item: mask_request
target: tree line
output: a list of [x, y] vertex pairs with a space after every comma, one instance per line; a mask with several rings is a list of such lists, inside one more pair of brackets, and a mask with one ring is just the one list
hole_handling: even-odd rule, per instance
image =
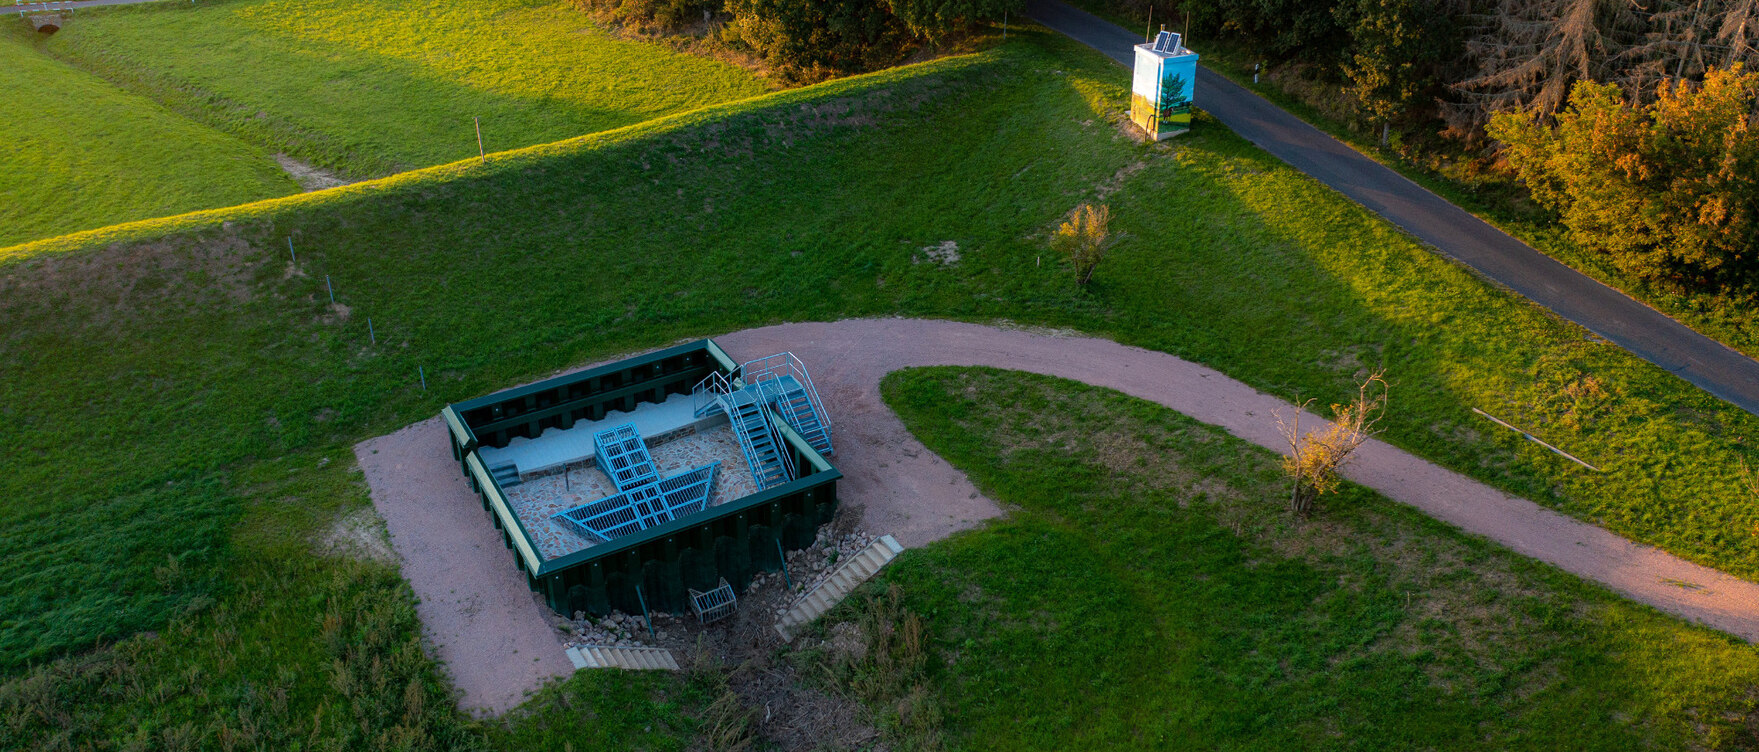
[[1005, 12], [1018, 12], [1023, 0], [573, 0], [598, 20], [648, 33], [695, 32], [732, 49], [754, 54], [791, 80], [809, 80], [874, 70], [898, 64], [923, 47], [938, 45], [981, 24], [1002, 18]]

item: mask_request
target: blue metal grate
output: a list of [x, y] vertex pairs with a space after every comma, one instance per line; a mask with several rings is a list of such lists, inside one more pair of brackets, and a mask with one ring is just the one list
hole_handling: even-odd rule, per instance
[[569, 529], [586, 537], [606, 542], [662, 524], [706, 509], [720, 463], [716, 462], [667, 478], [653, 481], [600, 500], [572, 508], [553, 515], [553, 519]]
[[653, 482], [658, 479], [657, 472], [645, 444], [632, 423], [626, 423], [594, 434], [595, 459], [599, 467], [613, 482], [620, 491], [627, 491]]

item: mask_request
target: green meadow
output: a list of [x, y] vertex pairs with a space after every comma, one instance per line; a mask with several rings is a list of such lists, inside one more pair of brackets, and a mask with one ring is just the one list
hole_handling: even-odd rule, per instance
[[118, 90], [99, 77], [37, 53], [25, 31], [13, 28], [15, 19], [0, 24], [0, 87], [8, 93], [0, 99], [0, 122], [4, 123], [5, 148], [0, 151], [0, 246], [73, 232], [200, 209], [233, 205], [298, 192], [298, 186], [268, 156], [244, 141], [191, 122], [143, 96]]
[[[950, 749], [1384, 750], [1397, 749], [1745, 749], [1751, 746], [1752, 687], [1759, 678], [1759, 656], [1744, 642], [1692, 627], [1458, 532], [1358, 486], [1328, 499], [1321, 519], [1291, 520], [1277, 455], [1152, 403], [1066, 380], [990, 369], [933, 368], [894, 373], [884, 382], [884, 396], [923, 444], [966, 472], [986, 494], [1015, 509], [1006, 520], [919, 551], [907, 552], [882, 578], [902, 592], [902, 611], [918, 613], [929, 634], [921, 682]], [[831, 617], [863, 625], [868, 604], [858, 597]], [[878, 661], [858, 661], [841, 675], [876, 673]]]
[[[1124, 135], [1125, 77], [1105, 58], [1040, 29], [1015, 27], [1007, 42], [981, 52], [700, 109], [565, 141], [465, 160], [333, 190], [98, 230], [0, 250], [0, 385], [0, 582], [0, 747], [226, 746], [273, 749], [690, 747], [719, 688], [704, 677], [619, 679], [589, 672], [548, 688], [507, 719], [475, 722], [454, 711], [441, 670], [423, 655], [410, 592], [391, 564], [334, 550], [331, 531], [371, 507], [351, 446], [433, 415], [442, 405], [620, 352], [774, 322], [902, 314], [1067, 327], [1200, 361], [1273, 394], [1338, 402], [1368, 369], [1385, 367], [1393, 388], [1387, 440], [1472, 476], [1618, 532], [1744, 576], [1759, 576], [1758, 511], [1736, 477], [1757, 420], [1473, 277], [1200, 115], [1191, 135], [1150, 147]], [[942, 699], [948, 744], [1134, 749], [1157, 738], [1202, 749], [1433, 740], [1438, 747], [1603, 748], [1750, 747], [1751, 648], [1616, 600], [1593, 588], [1454, 534], [1357, 489], [1325, 508], [1317, 528], [1293, 528], [1266, 507], [1227, 518], [1229, 500], [1254, 501], [1274, 485], [1267, 455], [1235, 447], [1165, 412], [1072, 385], [982, 375], [1023, 404], [1069, 400], [1144, 436], [1145, 462], [1186, 462], [1234, 490], [1181, 508], [1137, 468], [1095, 471], [1091, 447], [972, 447], [984, 430], [1020, 432], [1008, 401], [976, 402], [933, 421], [917, 406], [956, 374], [931, 372], [890, 381], [887, 392], [921, 437], [1021, 513], [1002, 524], [908, 556], [892, 576], [937, 642], [922, 683]], [[1081, 202], [1108, 202], [1122, 239], [1085, 290], [1046, 248], [1046, 233]], [[1605, 468], [1592, 474], [1476, 417], [1481, 407]], [[350, 146], [322, 141], [303, 157], [348, 170]], [[1045, 633], [1069, 650], [1023, 660], [1029, 637]], [[958, 242], [958, 264], [931, 263], [923, 247]], [[266, 5], [241, 1], [177, 12], [241, 14]], [[1130, 728], [1124, 710], [1160, 713]]]
[[565, 2], [522, 0], [471, 2], [364, 0], [224, 0], [191, 4], [156, 4], [83, 13], [44, 45], [47, 52], [163, 103], [193, 120], [351, 178], [371, 178], [477, 155], [475, 124], [479, 118], [487, 151], [498, 151], [570, 138], [765, 92], [768, 88], [746, 69], [674, 51], [660, 45], [614, 38]]

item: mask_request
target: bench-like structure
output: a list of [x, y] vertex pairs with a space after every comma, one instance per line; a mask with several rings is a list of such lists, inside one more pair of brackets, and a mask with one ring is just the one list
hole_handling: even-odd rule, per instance
[[626, 491], [649, 484], [658, 479], [657, 472], [645, 443], [633, 423], [624, 423], [594, 434], [593, 439], [596, 464], [613, 482], [620, 491]]

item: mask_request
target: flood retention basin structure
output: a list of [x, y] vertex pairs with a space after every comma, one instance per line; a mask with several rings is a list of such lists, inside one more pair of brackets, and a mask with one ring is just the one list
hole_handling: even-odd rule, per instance
[[516, 439], [537, 440], [548, 429], [570, 430], [579, 421], [600, 421], [665, 403], [670, 396], [689, 395], [697, 384], [714, 372], [736, 383], [740, 366], [712, 341], [706, 339], [451, 405], [442, 410], [454, 457], [513, 556], [514, 563], [550, 607], [561, 614], [659, 611], [682, 613], [689, 607], [688, 591], [713, 589], [723, 577], [739, 591], [760, 571], [775, 571], [783, 565], [783, 551], [807, 548], [836, 511], [838, 470], [778, 416], [770, 415], [781, 443], [791, 455], [797, 476], [784, 483], [714, 505], [663, 524], [551, 558], [540, 552], [482, 451], [505, 448]]

